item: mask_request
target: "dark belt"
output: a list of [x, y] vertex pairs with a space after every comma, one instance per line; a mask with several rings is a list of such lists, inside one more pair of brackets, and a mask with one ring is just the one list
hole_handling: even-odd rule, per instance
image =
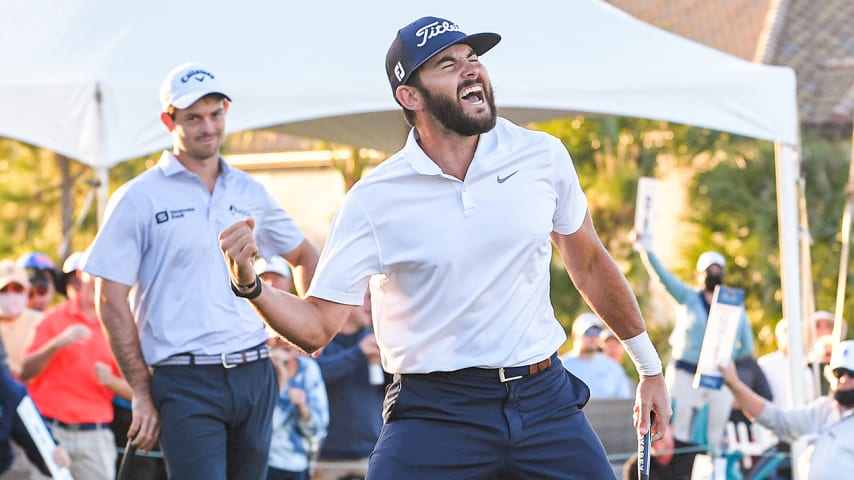
[[682, 370], [695, 375], [697, 369], [697, 365], [686, 361], [680, 360], [675, 360], [674, 365], [676, 369]]
[[468, 376], [479, 377], [488, 380], [497, 380], [502, 383], [533, 376], [545, 371], [558, 361], [558, 356], [555, 352], [551, 357], [536, 363], [528, 365], [512, 367], [505, 367], [494, 369], [472, 367], [459, 370], [452, 372], [437, 372], [435, 373], [462, 374]]
[[69, 431], [92, 431], [111, 428], [109, 423], [67, 423], [48, 417], [43, 417], [44, 421], [51, 426], [57, 426]]
[[230, 353], [224, 353], [217, 355], [209, 355], [181, 354], [172, 356], [154, 365], [155, 367], [170, 366], [213, 365], [220, 365], [227, 369], [232, 368], [256, 361], [268, 358], [270, 354], [268, 347], [264, 344], [242, 351]]

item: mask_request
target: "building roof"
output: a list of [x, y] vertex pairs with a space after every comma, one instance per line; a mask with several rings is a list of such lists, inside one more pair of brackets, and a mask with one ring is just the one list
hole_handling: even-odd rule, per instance
[[849, 125], [854, 115], [854, 3], [850, 0], [748, 0], [682, 0], [678, 2], [663, 0], [608, 0], [611, 4], [646, 22], [679, 35], [750, 61], [791, 67], [796, 71], [798, 80], [798, 101], [801, 124], [816, 125], [834, 123]]

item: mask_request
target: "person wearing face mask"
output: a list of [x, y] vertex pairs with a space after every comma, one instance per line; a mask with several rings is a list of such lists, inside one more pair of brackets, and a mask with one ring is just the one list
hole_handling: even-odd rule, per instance
[[17, 324], [25, 314], [30, 286], [28, 275], [24, 269], [11, 260], [2, 260], [0, 264], [0, 334], [4, 338], [0, 345], [0, 360], [16, 378], [21, 369], [14, 367], [7, 353], [7, 346], [13, 347], [6, 338], [8, 332], [6, 327]]
[[[665, 267], [644, 241], [635, 243], [644, 265], [652, 278], [660, 281], [675, 304], [676, 320], [669, 339], [671, 350], [670, 361], [665, 371], [665, 382], [674, 402], [674, 436], [677, 440], [719, 447], [723, 439], [733, 400], [731, 392], [725, 387], [716, 390], [707, 388], [693, 388], [693, 381], [699, 358], [715, 287], [723, 285], [726, 268], [726, 259], [720, 253], [712, 251], [704, 252], [698, 257], [693, 286], [681, 281]], [[752, 355], [754, 350], [753, 332], [743, 308], [732, 354], [733, 361]]]
[[792, 460], [796, 466], [799, 479], [810, 480], [844, 478], [854, 471], [854, 450], [851, 445], [854, 434], [854, 350], [854, 341], [849, 340], [835, 344], [825, 373], [830, 385], [830, 391], [814, 400], [805, 407], [795, 408], [784, 408], [765, 400], [754, 392], [738, 378], [732, 363], [721, 367], [724, 382], [731, 390], [742, 410], [746, 415], [771, 430], [783, 440], [791, 442], [801, 437], [808, 438], [807, 446], [797, 458]]

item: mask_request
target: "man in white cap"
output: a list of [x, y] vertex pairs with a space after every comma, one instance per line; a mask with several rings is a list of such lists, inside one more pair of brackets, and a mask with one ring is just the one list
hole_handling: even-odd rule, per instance
[[255, 270], [261, 280], [273, 287], [286, 292], [291, 292], [293, 285], [292, 275], [289, 267], [282, 257], [276, 256], [269, 259], [259, 258], [255, 264]]
[[[496, 33], [465, 34], [457, 24], [442, 18], [422, 17], [398, 30], [386, 54], [386, 71], [393, 95], [413, 129], [404, 147], [349, 190], [334, 222], [308, 295], [299, 297], [266, 287], [259, 294], [238, 287], [258, 282], [251, 263], [261, 243], [252, 243], [251, 223], [234, 223], [220, 234], [237, 295], [248, 297], [277, 331], [309, 352], [327, 344], [370, 288], [375, 331], [384, 370], [395, 375], [386, 393], [383, 428], [369, 461], [368, 479], [527, 478], [613, 478], [613, 467], [581, 409], [589, 397], [588, 388], [560, 367], [556, 352], [567, 337], [548, 300], [552, 242], [560, 252], [568, 273], [593, 310], [624, 340], [641, 376], [634, 409], [636, 427], [641, 435], [668, 423], [671, 409], [657, 353], [648, 336], [637, 302], [626, 280], [597, 236], [571, 157], [558, 139], [543, 133], [529, 131], [497, 116], [489, 74], [479, 58], [501, 40]], [[655, 411], [655, 427], [650, 426], [650, 412]]]
[[844, 478], [854, 472], [854, 451], [851, 447], [854, 436], [854, 362], [854, 341], [848, 340], [835, 345], [825, 374], [830, 384], [829, 393], [818, 398], [803, 408], [786, 409], [764, 399], [747, 387], [738, 377], [732, 362], [721, 368], [724, 380], [731, 390], [742, 411], [749, 417], [771, 430], [783, 440], [791, 442], [808, 435], [808, 444], [798, 459], [793, 459], [798, 473], [797, 478], [807, 480], [816, 480]]
[[[236, 297], [229, 286], [229, 275], [216, 237], [224, 227], [238, 221], [251, 222], [261, 257], [283, 256], [294, 269], [297, 293], [304, 292], [312, 277], [318, 256], [315, 248], [262, 184], [225, 162], [220, 153], [231, 97], [213, 69], [187, 62], [172, 69], [160, 86], [161, 121], [172, 134], [173, 150], [164, 152], [156, 165], [118, 189], [111, 197], [103, 224], [93, 244], [84, 269], [99, 278], [100, 315], [118, 363], [133, 390], [132, 421], [128, 434], [136, 447], [148, 452], [159, 438], [170, 479], [264, 478], [271, 436], [271, 418], [278, 389], [275, 373], [269, 358], [264, 323], [247, 301]], [[234, 287], [243, 291], [260, 291], [261, 282]]]
[[[723, 284], [726, 270], [726, 261], [722, 254], [712, 251], [703, 252], [697, 259], [693, 285], [682, 282], [665, 267], [644, 241], [637, 241], [636, 245], [646, 268], [652, 278], [660, 281], [675, 304], [676, 321], [670, 336], [671, 357], [664, 376], [674, 403], [674, 435], [677, 440], [719, 447], [731, 412], [732, 396], [728, 389], [693, 388], [693, 384], [715, 288]], [[743, 308], [732, 354], [732, 359], [740, 359], [753, 354], [754, 344], [752, 330]]]
[[590, 388], [590, 398], [631, 398], [633, 394], [630, 382], [622, 366], [599, 350], [599, 338], [605, 324], [595, 314], [587, 312], [581, 314], [574, 320], [571, 332], [572, 348], [570, 352], [560, 357], [561, 361], [566, 369], [583, 381]]

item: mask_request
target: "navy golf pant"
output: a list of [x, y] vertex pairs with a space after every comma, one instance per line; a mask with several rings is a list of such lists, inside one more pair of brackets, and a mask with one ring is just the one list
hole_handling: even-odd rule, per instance
[[152, 380], [152, 398], [160, 415], [161, 431], [160, 443], [170, 479], [189, 480], [260, 480], [266, 477], [267, 464], [272, 432], [272, 414], [278, 391], [276, 377], [271, 363], [267, 358], [233, 368], [226, 369], [219, 365], [191, 366], [167, 366], [155, 368]]
[[384, 411], [385, 423], [369, 464], [367, 480], [403, 479], [464, 479], [477, 480], [500, 479], [544, 479], [589, 480], [614, 479], [615, 475], [602, 445], [580, 408], [589, 400], [589, 389], [583, 382], [564, 369], [559, 360], [542, 373], [501, 384], [496, 372], [467, 369], [455, 372], [396, 376], [387, 393]]

